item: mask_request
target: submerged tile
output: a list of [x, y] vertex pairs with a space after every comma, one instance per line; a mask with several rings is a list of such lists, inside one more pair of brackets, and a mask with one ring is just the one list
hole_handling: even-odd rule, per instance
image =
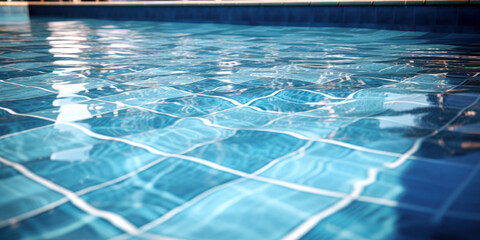
[[85, 213], [70, 203], [68, 203], [52, 210], [38, 215], [23, 221], [16, 225], [3, 228], [0, 231], [0, 236], [7, 239], [30, 238], [60, 239], [77, 238], [95, 239], [102, 238], [110, 238], [124, 233], [108, 222]]
[[117, 184], [86, 194], [83, 198], [97, 208], [116, 213], [122, 216], [134, 224], [139, 227], [151, 222], [202, 193], [214, 187], [231, 181], [239, 177], [237, 176], [184, 160], [172, 158], [169, 158]]
[[209, 239], [218, 238], [256, 239], [263, 238], [281, 238], [291, 229], [314, 213], [325, 209], [335, 202], [335, 198], [313, 195], [251, 180], [238, 182], [226, 188], [220, 188], [199, 200], [196, 204], [187, 208], [151, 230], [149, 232], [162, 234], [170, 236], [174, 235], [183, 238]]
[[272, 161], [296, 150], [306, 142], [285, 134], [245, 130], [239, 130], [235, 135], [215, 143], [199, 147], [192, 151], [187, 153], [187, 155], [198, 157], [227, 167], [250, 173], [254, 172]]

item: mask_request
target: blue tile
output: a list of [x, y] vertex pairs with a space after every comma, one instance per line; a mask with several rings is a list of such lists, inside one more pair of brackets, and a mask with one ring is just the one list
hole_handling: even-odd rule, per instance
[[146, 145], [167, 153], [177, 154], [192, 150], [195, 148], [211, 143], [211, 141], [227, 138], [231, 136], [235, 130], [206, 126], [203, 120], [186, 118], [169, 127], [127, 136], [125, 138], [134, 142]]
[[101, 209], [119, 214], [137, 226], [142, 226], [160, 217], [170, 210], [183, 204], [196, 196], [213, 187], [220, 185], [238, 178], [238, 176], [216, 170], [194, 163], [179, 159], [170, 158], [154, 166], [143, 172], [139, 173], [134, 177], [126, 180], [119, 184], [86, 194], [83, 198], [94, 206]]
[[[224, 166], [251, 173], [259, 169], [275, 159], [283, 156], [296, 150], [306, 142], [287, 135], [276, 133], [249, 131], [239, 131], [234, 136], [226, 139], [217, 144], [212, 144], [200, 147], [191, 152], [188, 153], [188, 155], [199, 157]], [[272, 144], [275, 146], [275, 149], [266, 149], [265, 147]], [[248, 155], [244, 154], [248, 152]]]
[[143, 149], [123, 143], [115, 142], [103, 141], [84, 146], [67, 148], [57, 151], [49, 156], [35, 158], [25, 164], [25, 166], [38, 175], [72, 191], [76, 192], [117, 179], [134, 171], [162, 157], [151, 153]]
[[251, 106], [257, 107], [263, 110], [266, 110], [278, 112], [301, 112], [311, 110], [316, 108], [315, 106], [311, 105], [309, 105], [287, 101], [279, 97], [274, 96], [272, 97], [266, 98], [258, 100], [251, 104]]
[[[162, 224], [153, 228], [151, 232], [157, 234], [174, 235], [188, 239], [194, 238], [205, 239], [230, 239], [235, 238], [248, 239], [281, 238], [301, 223], [307, 217], [318, 211], [322, 211], [335, 203], [335, 198], [316, 195], [277, 186], [270, 184], [247, 180], [235, 184], [231, 187], [218, 190], [203, 198], [196, 204], [186, 209]], [[232, 229], [244, 229], [233, 233]], [[287, 202], [289, 207], [284, 207]]]
[[296, 87], [301, 87], [311, 85], [313, 85], [313, 83], [291, 79], [285, 79], [281, 78], [275, 79], [267, 78], [263, 78], [261, 79], [253, 80], [245, 82], [242, 83], [242, 85], [252, 86], [252, 85], [256, 86], [260, 86], [268, 88], [277, 89], [286, 89]]
[[74, 97], [60, 97], [54, 94], [43, 96], [24, 99], [14, 100], [8, 100], [0, 101], [0, 106], [3, 107], [8, 108], [16, 112], [23, 113], [27, 113], [45, 110], [50, 108], [54, 108], [56, 104], [55, 102], [61, 101], [70, 102], [79, 102], [84, 100], [86, 98], [73, 96]]
[[172, 114], [176, 116], [202, 116], [207, 114], [213, 112], [224, 110], [235, 106], [230, 102], [223, 99], [213, 97], [199, 96], [186, 96], [188, 97], [174, 98], [168, 99], [156, 102], [158, 103], [145, 105], [144, 107], [160, 112], [165, 113]]
[[0, 237], [3, 239], [21, 239], [25, 238], [64, 239], [78, 238], [91, 239], [110, 238], [124, 233], [116, 227], [109, 223], [85, 213], [72, 204], [68, 203], [52, 210], [35, 216], [23, 222], [20, 226], [3, 228], [0, 232]]
[[114, 137], [119, 137], [166, 127], [176, 122], [178, 118], [160, 114], [154, 113], [148, 111], [131, 108], [98, 115], [92, 118], [84, 120], [78, 122], [79, 125], [88, 126], [90, 130], [97, 133]]
[[[4, 28], [0, 36], [0, 70], [8, 80], [0, 83], [0, 106], [33, 115], [24, 118], [0, 109], [0, 216], [0, 238], [83, 239], [108, 239], [124, 234], [122, 226], [135, 226], [152, 235], [126, 236], [136, 239], [162, 236], [190, 239], [282, 239], [296, 229], [304, 231], [295, 238], [402, 239], [431, 238], [476, 239], [480, 213], [477, 199], [480, 115], [478, 73], [478, 34], [451, 34], [450, 31], [474, 32], [477, 25], [449, 25], [450, 12], [474, 18], [467, 8], [431, 6], [280, 6], [272, 7], [246, 6], [166, 7], [132, 6], [32, 6], [30, 24]], [[43, 179], [72, 192], [85, 201], [80, 205], [47, 187]], [[375, 28], [413, 30], [423, 29], [427, 32], [379, 30]], [[55, 18], [37, 18], [40, 9]], [[437, 22], [432, 13], [437, 10], [444, 17]], [[109, 215], [89, 214], [95, 208]], [[37, 70], [38, 75], [27, 76], [23, 72]], [[312, 216], [324, 217], [317, 224]], [[86, 18], [115, 19], [119, 21]]]
[[[372, 233], [380, 239], [399, 238], [409, 239], [413, 237], [429, 238], [431, 233], [431, 228], [429, 222], [431, 216], [427, 214], [409, 211], [399, 210], [393, 210], [392, 208], [359, 202], [354, 202], [335, 214], [330, 216], [323, 221], [319, 222], [314, 228], [301, 238], [302, 240], [313, 239], [317, 239], [321, 237], [334, 238], [340, 234], [344, 234], [358, 238], [368, 238]], [[349, 220], [344, 219], [348, 216]]]
[[203, 94], [214, 96], [218, 96], [227, 97], [243, 104], [245, 104], [257, 98], [263, 97], [273, 93], [275, 90], [270, 88], [264, 87], [250, 87], [243, 85], [237, 85], [230, 87], [217, 89], [214, 91], [208, 91]]
[[212, 79], [208, 79], [200, 81], [183, 85], [179, 85], [173, 86], [172, 87], [177, 89], [194, 93], [198, 93], [215, 89], [222, 86], [228, 85], [228, 83]]
[[9, 115], [6, 111], [0, 110], [0, 136], [13, 133], [20, 132], [26, 130], [44, 126], [51, 124], [53, 123], [46, 120], [27, 117]]
[[[94, 139], [86, 135], [82, 131], [67, 125], [57, 124], [57, 125], [41, 128], [21, 134], [2, 139], [0, 139], [0, 156], [14, 162], [26, 162], [36, 159], [48, 157], [56, 152], [60, 152], [65, 150], [86, 147], [99, 142], [97, 139]], [[32, 146], [39, 142], [44, 143], [43, 148], [35, 148], [35, 151], [32, 151]]]
[[[24, 176], [11, 168], [0, 168], [0, 179], [3, 183], [0, 187], [0, 193], [2, 194], [2, 198], [0, 201], [0, 209], [2, 213], [0, 218], [0, 222], [7, 221], [19, 215], [24, 214], [41, 207], [47, 204], [52, 203], [62, 198], [62, 195]], [[3, 231], [0, 231], [0, 236], [3, 235]]]
[[94, 98], [112, 95], [122, 93], [128, 91], [132, 91], [136, 90], [145, 89], [146, 87], [137, 86], [121, 84], [118, 84], [114, 85], [90, 89], [78, 92], [79, 96], [80, 95], [86, 96], [90, 98]]

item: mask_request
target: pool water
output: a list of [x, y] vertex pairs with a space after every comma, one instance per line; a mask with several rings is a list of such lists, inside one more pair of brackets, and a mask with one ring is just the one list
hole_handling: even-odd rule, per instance
[[364, 29], [281, 27], [208, 24], [33, 18], [29, 24], [3, 25], [0, 29], [0, 239], [369, 239], [478, 239], [480, 234], [480, 36]]

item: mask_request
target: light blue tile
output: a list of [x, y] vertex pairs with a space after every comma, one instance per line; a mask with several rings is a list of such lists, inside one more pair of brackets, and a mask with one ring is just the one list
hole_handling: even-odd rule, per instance
[[251, 173], [261, 168], [270, 162], [285, 155], [295, 151], [303, 145], [305, 141], [293, 137], [285, 134], [266, 132], [244, 130], [240, 130], [234, 135], [221, 141], [200, 147], [192, 151], [187, 153], [187, 155], [198, 157], [224, 166], [246, 172]]
[[268, 238], [275, 239], [280, 238], [297, 225], [316, 212], [325, 209], [335, 203], [335, 198], [326, 197], [304, 193], [268, 184], [248, 180], [214, 192], [201, 199], [194, 205], [186, 209], [150, 231], [154, 233], [159, 233], [169, 236], [177, 236], [181, 238], [210, 239], [263, 239]]
[[[42, 128], [6, 138], [0, 140], [0, 156], [15, 162], [26, 162], [51, 156], [53, 153], [69, 149], [86, 147], [99, 142], [99, 140], [88, 136], [80, 130], [70, 126], [62, 124], [57, 124], [53, 126]], [[35, 145], [39, 143], [43, 143], [41, 147]]]
[[86, 194], [83, 198], [98, 208], [119, 214], [134, 224], [139, 227], [144, 225], [160, 217], [174, 208], [180, 206], [200, 194], [216, 186], [232, 181], [239, 177], [228, 173], [222, 172], [217, 170], [181, 159], [169, 158], [145, 170], [126, 180], [114, 185]]
[[283, 159], [279, 162], [260, 174], [263, 176], [312, 187], [345, 193], [349, 193], [353, 191], [353, 184], [358, 181], [366, 179], [369, 168], [381, 168], [385, 163], [394, 162], [397, 158], [395, 157], [357, 151], [347, 148], [324, 143], [313, 143], [302, 153], [295, 154]]
[[107, 101], [124, 103], [125, 104], [139, 106], [151, 103], [165, 99], [184, 96], [189, 94], [184, 92], [173, 88], [167, 87], [158, 87], [156, 88], [150, 88], [129, 92], [122, 93], [115, 95], [103, 97], [99, 98], [99, 99]]
[[76, 207], [69, 203], [52, 210], [33, 217], [24, 221], [20, 225], [3, 228], [0, 232], [0, 237], [7, 239], [63, 239], [78, 238], [91, 239], [110, 238], [121, 234], [122, 232], [116, 227], [105, 221], [85, 213]]
[[168, 153], [177, 153], [185, 151], [193, 147], [196, 147], [200, 144], [204, 144], [213, 141], [219, 141], [233, 135], [235, 131], [226, 129], [210, 127], [205, 126], [202, 121], [194, 119], [186, 119], [178, 122], [170, 127], [164, 128], [127, 136], [126, 139], [149, 146]]

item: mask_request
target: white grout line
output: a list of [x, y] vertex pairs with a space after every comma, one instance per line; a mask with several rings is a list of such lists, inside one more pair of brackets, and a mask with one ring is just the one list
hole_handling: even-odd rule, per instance
[[347, 98], [337, 97], [330, 95], [320, 92], [318, 92], [306, 89], [294, 89], [297, 90], [307, 92], [314, 94], [318, 94], [330, 99], [339, 100], [344, 100]]
[[[43, 117], [33, 115], [17, 113], [10, 109], [2, 107], [0, 108], [12, 114], [17, 115], [33, 117], [47, 120], [62, 124], [71, 126], [80, 130], [89, 136], [100, 139], [121, 142], [144, 149], [155, 154], [167, 157], [173, 157], [183, 159], [207, 166], [221, 171], [230, 173], [238, 176], [263, 182], [269, 183], [304, 192], [340, 198], [344, 196], [345, 194], [333, 191], [317, 188], [297, 184], [259, 176], [253, 176], [250, 174], [223, 166], [206, 160], [190, 156], [186, 156], [179, 154], [172, 154], [163, 152], [149, 146], [142, 144], [123, 139], [103, 135], [95, 133], [90, 130], [75, 124], [67, 122], [62, 122]], [[391, 200], [377, 199], [376, 203], [383, 203], [387, 206], [391, 205]]]
[[140, 106], [126, 104], [121, 102], [117, 103], [117, 102], [108, 101], [100, 99], [93, 99], [91, 100], [96, 101], [108, 103], [115, 104], [120, 105], [118, 104], [125, 106], [129, 108], [135, 108], [141, 110], [147, 111], [155, 113], [172, 117], [176, 118], [180, 118], [176, 121], [180, 120], [181, 117], [176, 115], [171, 114], [157, 111]]
[[[277, 130], [262, 129], [256, 128], [233, 128], [227, 127], [212, 123], [210, 120], [200, 117], [182, 117], [153, 110], [139, 106], [129, 105], [124, 105], [144, 110], [160, 114], [162, 114], [174, 117], [179, 118], [177, 122], [172, 125], [176, 125], [180, 121], [187, 119], [197, 119], [203, 122], [205, 125], [224, 129], [235, 130], [240, 130], [263, 131], [272, 132], [285, 134], [304, 140], [324, 142], [356, 150], [378, 154], [382, 155], [399, 157], [402, 155], [398, 153], [385, 152], [385, 151], [370, 149], [346, 143], [328, 139], [318, 138], [309, 138], [304, 136], [297, 133]], [[267, 126], [277, 120], [286, 117], [297, 115], [307, 112], [314, 111], [317, 109], [291, 114], [286, 115], [272, 120], [264, 126]], [[260, 99], [265, 98], [276, 95], [281, 90], [279, 90], [269, 95], [253, 99], [249, 102], [243, 105], [237, 107], [248, 105], [253, 102]], [[221, 111], [210, 113], [207, 115], [215, 114], [220, 112], [229, 110], [234, 108], [230, 108]], [[108, 100], [103, 102], [109, 102]]]
[[[240, 129], [226, 128], [232, 130], [244, 130], [265, 131], [274, 132], [286, 134], [305, 140], [318, 141], [334, 144], [349, 148], [356, 150], [391, 156], [398, 156], [401, 154], [386, 152], [378, 150], [374, 150], [358, 146], [346, 143], [336, 141], [327, 139], [311, 139], [299, 134], [289, 132], [272, 130], [258, 129]], [[205, 119], [198, 118], [207, 125], [217, 127], [225, 128], [227, 127], [214, 124]], [[154, 110], [146, 109], [141, 107], [135, 106], [131, 106], [134, 107], [141, 108], [147, 110], [152, 111]], [[26, 115], [32, 117], [39, 117], [33, 115], [25, 114], [21, 115]], [[312, 190], [308, 189], [304, 189], [304, 191], [312, 192]], [[54, 121], [54, 120], [46, 118], [42, 118], [47, 120]], [[67, 125], [73, 125], [78, 126], [78, 125], [67, 123]], [[290, 187], [298, 188], [299, 187], [290, 185]], [[124, 142], [131, 145], [133, 144], [127, 142], [123, 141]], [[159, 154], [164, 154], [166, 153], [160, 152]], [[211, 165], [210, 162], [208, 162], [207, 165]], [[10, 111], [11, 114], [14, 111]], [[106, 140], [112, 140], [111, 138]], [[181, 155], [180, 158], [184, 158]], [[84, 130], [91, 131], [86, 129]], [[180, 156], [175, 156], [178, 157]]]
[[[191, 94], [186, 96], [192, 96], [199, 95], [209, 97], [220, 98], [230, 102], [238, 107], [244, 107], [246, 106], [257, 111], [278, 114], [283, 114], [290, 115], [290, 113], [281, 112], [275, 111], [265, 110], [252, 106], [248, 106], [252, 103], [258, 100], [274, 96], [283, 90], [278, 90], [268, 95], [256, 98], [253, 99], [245, 104], [242, 104], [232, 99], [226, 98], [226, 97], [210, 95], [206, 94], [202, 94], [202, 92], [193, 94], [193, 93], [187, 91], [176, 89], [180, 91]], [[304, 104], [328, 106], [331, 105], [337, 105], [359, 101], [357, 100], [346, 100], [353, 97], [353, 95], [363, 90], [363, 89], [355, 91], [354, 93], [350, 94], [348, 98], [338, 98], [319, 92], [315, 92], [310, 90], [302, 89], [298, 90], [319, 94], [331, 98], [344, 99], [344, 101], [332, 103], [324, 104], [326, 103], [317, 103], [313, 102]], [[174, 117], [180, 118], [181, 117], [170, 114], [156, 111], [146, 108], [139, 106], [132, 105], [121, 103], [122, 104], [130, 107], [149, 111], [157, 113]], [[81, 95], [78, 97], [83, 97], [88, 99], [79, 102], [94, 100], [92, 101], [97, 101], [114, 104], [117, 104], [117, 102], [107, 101], [109, 100], [103, 100], [102, 97], [98, 98], [91, 98]], [[42, 88], [36, 87], [32, 88], [38, 88], [42, 90], [54, 93], [59, 93]], [[33, 87], [29, 86], [15, 83], [5, 82], [25, 87]], [[392, 100], [387, 103], [404, 102], [401, 100]], [[301, 113], [313, 111], [319, 109], [315, 109], [298, 113], [301, 117]], [[132, 84], [127, 84], [132, 86], [143, 87], [138, 85]], [[410, 103], [425, 105], [420, 103], [416, 102], [412, 102]], [[209, 115], [215, 114], [215, 112], [207, 114]], [[205, 80], [204, 79], [196, 81], [196, 82]], [[165, 98], [161, 100], [169, 99], [170, 98]], [[178, 98], [176, 97], [170, 97], [173, 98]], [[314, 116], [308, 116], [311, 117], [316, 117]], [[466, 81], [465, 79], [462, 83]], [[186, 84], [191, 84], [190, 82]], [[393, 83], [389, 85], [394, 85]], [[407, 79], [401, 82], [408, 80]], [[225, 109], [224, 111], [229, 109]]]
[[426, 106], [434, 107], [435, 106], [427, 103], [418, 102], [410, 101], [403, 101], [399, 100], [401, 101], [385, 101], [384, 104], [399, 103], [406, 103], [419, 105]]
[[[295, 184], [291, 185], [287, 183], [286, 185], [285, 184], [285, 182], [281, 181], [280, 180], [277, 184], [281, 185], [293, 187], [294, 189], [299, 187], [301, 188], [306, 186], [300, 186]], [[386, 205], [392, 205], [392, 203], [387, 202], [390, 200], [388, 200], [383, 203]], [[39, 116], [24, 114], [22, 115], [27, 115], [31, 117], [36, 117], [38, 118]], [[266, 178], [266, 182], [267, 181], [275, 180], [273, 181], [276, 182], [275, 179], [270, 179]], [[303, 191], [309, 191], [312, 189], [308, 189], [308, 187]], [[282, 90], [278, 90], [280, 91], [276, 91], [272, 96]], [[263, 179], [261, 176], [260, 179], [256, 179], [257, 180], [262, 181], [261, 179]], [[131, 107], [136, 107], [138, 108], [140, 106], [129, 106]], [[51, 119], [49, 119], [43, 118], [43, 119], [52, 121]], [[265, 97], [261, 97], [261, 98], [265, 98], [270, 96], [263, 96]], [[237, 104], [233, 103], [238, 106], [239, 103], [235, 101]], [[403, 161], [407, 159], [409, 157], [407, 157], [403, 159]], [[248, 103], [246, 104], [249, 104], [253, 102], [253, 100]], [[216, 97], [214, 96], [206, 95], [210, 97]], [[68, 124], [68, 122], [67, 125], [76, 125], [74, 124]], [[9, 113], [10, 113], [14, 112], [10, 110]], [[103, 102], [110, 102], [108, 101], [104, 101], [103, 99]], [[362, 198], [367, 198], [368, 200], [368, 197], [364, 197]], [[88, 131], [90, 130], [86, 129], [84, 129]], [[112, 139], [107, 139], [110, 140], [114, 140]], [[95, 99], [93, 100], [97, 100], [99, 99]], [[60, 123], [62, 122], [58, 122], [56, 123]], [[66, 123], [62, 123], [62, 124], [66, 124]], [[215, 124], [211, 124], [209, 125], [213, 125]], [[146, 110], [145, 108], [142, 109]], [[160, 113], [162, 114], [164, 114], [165, 113]], [[57, 121], [53, 120], [55, 122]], [[81, 129], [80, 129], [80, 130], [84, 131]], [[280, 131], [280, 132], [284, 133], [281, 131]], [[46, 89], [41, 89], [44, 90]], [[106, 136], [101, 136], [104, 137]], [[101, 99], [100, 101], [102, 101]], [[126, 105], [128, 106], [130, 105]], [[157, 112], [159, 113], [161, 112]], [[175, 117], [177, 117], [176, 115]], [[42, 118], [41, 116], [40, 118]], [[218, 126], [220, 126], [219, 124]], [[256, 128], [255, 130], [257, 130]], [[287, 132], [286, 134], [288, 134]], [[341, 141], [340, 143], [342, 143]], [[343, 144], [345, 144], [344, 142]], [[181, 158], [183, 158], [182, 156]], [[191, 158], [190, 160], [192, 160]], [[201, 158], [200, 160], [202, 160]], [[205, 161], [204, 159], [203, 161]], [[250, 178], [249, 176], [248, 178]], [[276, 183], [272, 183], [274, 184]], [[59, 200], [58, 202], [60, 202]], [[382, 202], [381, 200], [380, 202]], [[205, 124], [205, 121], [204, 122]]]
[[[213, 126], [219, 128], [227, 129], [232, 130], [248, 130], [257, 131], [272, 132], [286, 134], [299, 139], [306, 140], [316, 141], [330, 143], [336, 145], [361, 151], [367, 152], [389, 156], [399, 156], [402, 154], [388, 152], [384, 151], [371, 149], [337, 141], [328, 139], [316, 138], [309, 138], [298, 133], [276, 130], [265, 129], [251, 128], [246, 128], [240, 129], [227, 127], [212, 123], [207, 119], [199, 117], [188, 117], [182, 118], [182, 117], [153, 110], [139, 106], [124, 104], [124, 105], [160, 114], [163, 114], [180, 119], [176, 122], [186, 119], [197, 119], [201, 121], [205, 124], [209, 126]], [[281, 90], [279, 90], [269, 95], [253, 99], [249, 102], [241, 106], [248, 105], [253, 102], [262, 98], [265, 98], [276, 95]], [[110, 101], [96, 100], [99, 101], [108, 102]], [[33, 115], [28, 115], [31, 117], [36, 117]], [[56, 120], [48, 119], [47, 120], [54, 121]], [[211, 113], [212, 114], [219, 113], [217, 112]], [[314, 111], [313, 109], [309, 111]], [[229, 109], [225, 109], [225, 111]]]
[[392, 156], [397, 157], [401, 156], [401, 154], [392, 152], [388, 152], [386, 151], [367, 148], [360, 146], [343, 142], [330, 139], [318, 138], [313, 138], [307, 137], [298, 133], [292, 132], [284, 131], [269, 129], [268, 129], [246, 128], [241, 130], [263, 131], [266, 132], [271, 132], [285, 134], [299, 139], [327, 143], [347, 148], [364, 152], [372, 153], [387, 156]]
[[21, 84], [10, 82], [2, 80], [0, 80], [0, 82], [9, 84], [14, 85], [30, 88], [34, 88], [38, 89], [52, 93], [58, 93], [55, 91], [49, 90], [41, 87], [31, 86], [29, 86]]
[[[151, 147], [126, 140], [97, 134], [75, 124], [69, 123], [65, 123], [42, 117], [26, 114], [19, 114], [9, 109], [1, 107], [10, 113], [14, 113], [17, 115], [35, 117], [71, 126], [81, 130], [86, 134], [90, 136], [106, 140], [110, 140], [123, 142], [127, 144], [143, 148], [155, 154], [166, 156], [181, 158], [199, 163], [200, 164], [206, 165], [219, 170], [229, 172], [241, 176], [246, 174], [233, 169], [229, 169], [217, 164], [205, 160], [178, 154], [170, 154], [159, 151]], [[239, 130], [244, 130], [263, 131], [280, 133], [285, 134], [304, 140], [316, 141], [328, 143], [356, 150], [389, 156], [401, 156], [401, 154], [394, 153], [371, 149], [366, 148], [346, 143], [328, 139], [314, 138], [308, 138], [302, 135], [296, 133], [283, 131], [263, 129], [236, 129], [228, 128], [226, 129]], [[302, 191], [322, 194], [323, 193], [310, 188], [299, 185], [292, 185], [281, 181], [273, 184], [279, 184]], [[209, 120], [203, 119], [207, 125], [225, 128], [225, 127], [211, 123]], [[262, 179], [259, 181], [273, 181], [270, 179]]]
[[0, 140], [6, 138], [11, 137], [22, 134], [33, 131], [44, 128], [49, 127], [55, 125], [53, 124], [50, 124], [46, 125], [34, 128], [24, 130], [17, 132], [12, 133], [4, 135], [2, 135], [0, 136]]
[[[140, 226], [140, 231], [145, 232], [156, 226], [157, 226], [167, 221], [181, 212], [198, 202], [214, 193], [231, 186], [247, 180], [247, 178], [239, 178], [229, 182], [219, 185], [209, 189], [193, 198], [187, 202], [169, 211], [163, 215], [159, 218], [141, 227]], [[256, 176], [262, 173], [270, 168], [280, 161], [291, 156], [298, 154], [303, 155], [306, 149], [311, 146], [312, 142], [307, 142], [306, 144], [295, 151], [280, 157], [272, 161], [268, 164], [249, 175]], [[123, 236], [115, 240], [124, 239]]]
[[304, 156], [306, 149], [310, 147], [311, 146], [313, 142], [312, 141], [308, 141], [306, 144], [295, 151], [285, 155], [277, 158], [273, 160], [264, 166], [253, 173], [251, 174], [254, 175], [259, 175], [269, 169], [275, 165], [279, 162], [291, 156], [297, 155], [295, 156], [299, 157]]
[[[298, 239], [307, 233], [321, 221], [351, 204], [353, 201], [357, 200], [364, 188], [369, 185], [373, 184], [376, 180], [378, 173], [382, 168], [373, 167], [368, 169], [368, 176], [366, 179], [358, 181], [354, 183], [354, 190], [346, 197], [340, 201], [326, 209], [312, 216], [298, 226], [292, 231], [282, 238], [285, 240]], [[439, 129], [423, 137], [417, 139], [411, 148], [406, 152], [395, 162], [384, 164], [384, 168], [389, 169], [394, 169], [400, 166], [414, 153], [419, 149], [424, 139], [428, 138], [435, 135], [439, 132], [446, 128], [458, 118], [465, 111], [479, 102], [480, 96], [469, 105], [458, 112], [456, 116]]]
[[[283, 90], [278, 90], [274, 92], [265, 96], [255, 98], [244, 104], [241, 103], [237, 101], [236, 100], [221, 96], [211, 95], [199, 93], [194, 93], [193, 96], [197, 95], [200, 96], [215, 98], [221, 99], [229, 102], [233, 104], [237, 107], [247, 107], [255, 110], [261, 112], [273, 113], [282, 114], [289, 114], [287, 113], [268, 110], [264, 110], [254, 106], [249, 106], [255, 101], [274, 96]], [[183, 92], [190, 93], [190, 92], [182, 90], [178, 90]]]
[[[233, 128], [220, 125], [212, 123], [211, 121], [202, 117], [234, 109], [239, 107], [239, 106], [222, 110], [220, 111], [210, 113], [201, 117], [183, 117], [165, 113], [150, 109], [139, 106], [124, 104], [123, 105], [155, 113], [167, 115], [173, 117], [179, 118], [176, 122], [169, 127], [175, 126], [181, 121], [188, 119], [196, 119], [202, 121], [205, 125], [213, 127], [231, 130], [267, 131], [280, 133], [287, 134], [291, 133], [284, 131], [278, 131], [265, 129], [255, 128]], [[280, 117], [273, 119], [266, 124], [261, 127], [265, 127], [268, 126], [278, 120], [287, 117], [298, 116], [302, 116], [316, 118], [322, 118], [317, 116], [303, 115], [305, 113], [318, 110], [319, 109], [313, 109], [307, 111], [284, 115]], [[350, 148], [354, 148], [356, 145], [340, 142], [333, 140], [324, 139], [318, 138], [309, 138], [305, 137], [301, 140], [322, 141], [320, 142], [330, 141], [331, 144], [337, 145], [341, 143], [346, 144], [344, 147]], [[419, 158], [412, 156], [411, 159], [415, 159], [421, 161], [427, 161], [431, 163], [464, 167], [470, 165], [464, 165], [457, 163], [444, 162], [432, 161], [427, 159]], [[399, 157], [401, 154], [386, 152], [372, 152], [372, 153], [385, 155], [390, 156]], [[370, 152], [368, 148], [364, 148], [366, 152]], [[115, 103], [108, 101], [102, 101], [109, 103]], [[433, 130], [431, 129], [421, 128], [427, 130]], [[355, 150], [363, 151], [364, 150], [356, 149]], [[343, 118], [348, 119], [347, 116]]]
[[58, 200], [42, 206], [33, 210], [29, 211], [13, 217], [0, 221], [0, 229], [7, 226], [12, 225], [14, 225], [26, 219], [30, 218], [47, 211], [55, 208], [69, 201], [69, 199], [65, 197], [62, 198]]
[[120, 229], [130, 234], [137, 234], [140, 230], [122, 217], [114, 213], [97, 209], [88, 204], [87, 202], [69, 190], [62, 187], [46, 179], [35, 174], [20, 164], [12, 162], [0, 157], [0, 162], [12, 167], [21, 173], [25, 176], [42, 185], [52, 190], [64, 195], [67, 198], [76, 206], [86, 212], [94, 216], [105, 219]]
[[[167, 159], [167, 157], [162, 157], [143, 166], [133, 171], [111, 180], [106, 182], [91, 186], [75, 192], [79, 196], [107, 187], [127, 179], [160, 163]], [[18, 215], [2, 221], [0, 221], [0, 228], [9, 225], [13, 223], [17, 223], [24, 220], [44, 212], [54, 208], [68, 201], [66, 197], [49, 204], [41, 207], [20, 215]], [[212, 140], [199, 144], [197, 144], [182, 152], [179, 154], [183, 154], [191, 151], [201, 146], [213, 143], [219, 140]]]
[[[12, 133], [0, 136], [0, 140], [6, 138], [21, 134], [40, 129], [49, 127], [55, 125], [55, 123], [51, 123], [53, 124], [49, 124], [42, 126], [38, 127], [24, 130], [17, 132]], [[108, 111], [97, 113], [91, 115], [90, 118], [101, 115], [106, 114], [117, 111], [124, 110], [130, 108], [135, 108], [152, 111], [150, 109], [140, 108], [142, 107], [133, 106], [125, 104], [121, 104], [125, 106], [125, 107], [116, 108], [116, 109]], [[101, 102], [110, 103], [114, 104], [114, 102], [105, 101], [101, 101]], [[162, 114], [164, 114], [160, 112], [158, 112], [156, 113]], [[177, 117], [178, 119], [178, 115], [173, 117]], [[36, 115], [35, 115], [33, 116], [38, 116]], [[82, 121], [80, 120], [79, 120], [77, 121]]]

